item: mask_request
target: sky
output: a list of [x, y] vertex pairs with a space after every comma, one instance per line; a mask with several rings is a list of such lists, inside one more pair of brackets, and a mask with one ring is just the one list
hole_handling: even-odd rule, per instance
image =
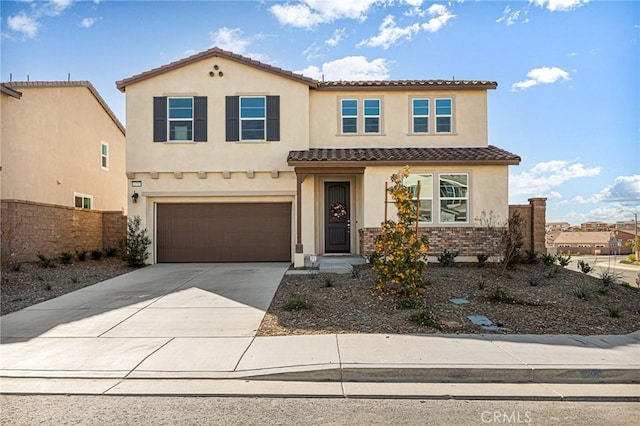
[[317, 80], [358, 80], [449, 79], [497, 81], [499, 87], [488, 94], [489, 143], [521, 156], [521, 165], [509, 167], [509, 204], [526, 204], [531, 197], [547, 197], [547, 221], [585, 222], [633, 220], [640, 207], [640, 1], [551, 0], [506, 1], [342, 0], [263, 1], [134, 1], [107, 0], [1, 1], [0, 5], [1, 81], [34, 81], [73, 80], [90, 80], [125, 126], [125, 95], [117, 90], [114, 82], [216, 46]]

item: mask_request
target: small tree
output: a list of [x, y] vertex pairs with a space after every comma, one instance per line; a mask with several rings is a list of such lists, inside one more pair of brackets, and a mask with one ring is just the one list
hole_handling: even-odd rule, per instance
[[133, 217], [128, 219], [127, 230], [127, 237], [125, 253], [123, 258], [131, 267], [143, 267], [149, 254], [148, 248], [152, 242], [148, 236], [146, 228], [141, 230], [141, 219], [138, 215]]
[[426, 236], [418, 237], [415, 229], [416, 219], [416, 208], [411, 198], [410, 189], [403, 184], [403, 179], [409, 176], [409, 168], [405, 166], [403, 170], [391, 176], [393, 184], [387, 190], [392, 198], [397, 210], [397, 221], [389, 220], [382, 223], [382, 233], [376, 238], [375, 245], [376, 256], [374, 258], [372, 267], [378, 273], [377, 288], [382, 291], [396, 293], [408, 297], [418, 297], [419, 289], [425, 285], [425, 280], [423, 273], [426, 269], [426, 262], [428, 246], [428, 240]]
[[519, 261], [520, 257], [520, 251], [524, 242], [522, 228], [523, 220], [518, 211], [515, 211], [508, 220], [506, 226], [502, 232], [501, 243], [503, 250], [503, 271], [510, 265]]

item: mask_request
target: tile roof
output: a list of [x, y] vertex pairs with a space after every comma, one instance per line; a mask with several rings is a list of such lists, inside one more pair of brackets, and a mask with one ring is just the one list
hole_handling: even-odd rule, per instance
[[1, 93], [7, 94], [7, 95], [17, 99], [21, 99], [22, 93], [13, 89], [6, 84], [5, 83], [1, 83], [0, 85], [0, 89]]
[[126, 131], [124, 126], [113, 112], [106, 102], [92, 84], [88, 81], [13, 81], [11, 82], [5, 82], [1, 84], [12, 89], [19, 88], [43, 88], [66, 87], [86, 87], [91, 93], [124, 135]]
[[322, 90], [405, 90], [409, 89], [416, 90], [452, 89], [496, 89], [497, 83], [493, 81], [458, 80], [389, 80], [367, 81], [320, 81], [255, 60], [217, 47], [206, 50], [188, 57], [135, 75], [116, 82], [116, 86], [120, 91], [125, 92], [127, 86], [205, 59], [216, 57], [221, 57], [290, 79], [308, 85], [311, 89]]
[[290, 151], [287, 160], [290, 166], [314, 166], [343, 164], [400, 165], [458, 164], [492, 164], [517, 165], [522, 160], [519, 156], [491, 145], [484, 147], [432, 148], [313, 148], [308, 150]]

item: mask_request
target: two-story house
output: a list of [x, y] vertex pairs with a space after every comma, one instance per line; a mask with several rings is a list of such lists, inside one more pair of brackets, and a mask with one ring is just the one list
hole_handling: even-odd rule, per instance
[[385, 214], [385, 182], [406, 164], [412, 168], [407, 184], [415, 187], [420, 180], [420, 230], [429, 236], [433, 254], [447, 248], [468, 255], [493, 252], [500, 238], [473, 220], [483, 212], [490, 213], [504, 221], [509, 217], [508, 194], [508, 166], [520, 164], [520, 157], [488, 144], [487, 91], [498, 87], [494, 81], [431, 80], [344, 82], [320, 82], [216, 48], [212, 49], [117, 82], [117, 87], [126, 94], [127, 124], [127, 175], [129, 179], [130, 215], [139, 215], [153, 237], [152, 262], [262, 261], [294, 261], [296, 266], [302, 266], [307, 255], [336, 253], [369, 254]]
[[1, 83], [0, 122], [0, 180], [2, 247], [2, 262], [36, 261], [38, 252], [55, 259], [62, 252], [98, 250], [117, 246], [126, 236], [127, 182], [125, 171], [125, 129], [92, 84], [86, 81], [16, 81]]

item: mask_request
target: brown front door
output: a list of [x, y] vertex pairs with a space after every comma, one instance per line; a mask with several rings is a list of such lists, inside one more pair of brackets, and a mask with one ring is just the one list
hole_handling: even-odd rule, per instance
[[325, 253], [350, 253], [350, 208], [349, 204], [350, 196], [350, 186], [349, 182], [325, 182]]
[[158, 262], [224, 262], [291, 261], [291, 203], [166, 203], [157, 205], [157, 228], [156, 241]]

